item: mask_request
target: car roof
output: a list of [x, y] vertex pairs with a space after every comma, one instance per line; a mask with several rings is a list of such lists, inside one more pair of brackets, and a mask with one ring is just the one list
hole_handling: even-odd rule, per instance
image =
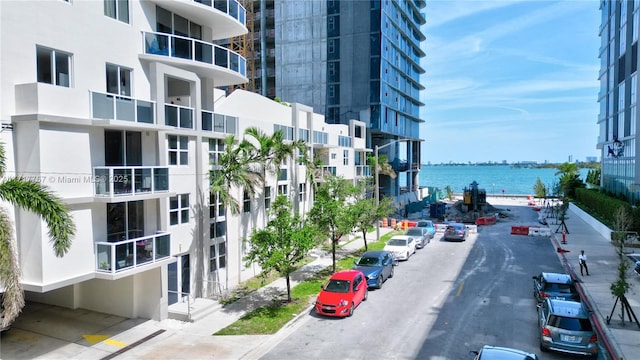
[[404, 240], [413, 239], [413, 236], [401, 235], [394, 235], [388, 240], [397, 239]]
[[545, 282], [550, 283], [571, 284], [573, 281], [569, 274], [556, 273], [542, 272], [541, 275]]
[[534, 360], [538, 358], [535, 354], [526, 352], [521, 350], [504, 347], [485, 345], [482, 349], [483, 358], [487, 355], [487, 359], [498, 360]]
[[421, 227], [411, 227], [413, 228], [408, 228], [405, 232], [405, 234], [409, 232], [410, 231], [414, 231], [412, 232], [420, 231], [418, 232], [423, 233], [428, 230], [425, 229], [427, 228]]
[[345, 270], [339, 271], [333, 274], [330, 278], [330, 279], [335, 280], [352, 280], [358, 274], [362, 274], [362, 271], [358, 270], [350, 269], [352, 270]]
[[553, 299], [548, 299], [550, 306], [550, 312], [554, 315], [566, 317], [577, 318], [589, 318], [582, 303], [581, 302], [565, 300]]
[[380, 250], [369, 250], [371, 251], [367, 251], [360, 256], [363, 257], [378, 257], [383, 256], [389, 253], [388, 251]]
[[464, 227], [465, 225], [462, 223], [451, 222], [446, 226], [460, 227]]
[[418, 226], [418, 227], [422, 227], [418, 224], [422, 224], [425, 223], [429, 225], [433, 225], [433, 221], [431, 220], [420, 220], [417, 222]]

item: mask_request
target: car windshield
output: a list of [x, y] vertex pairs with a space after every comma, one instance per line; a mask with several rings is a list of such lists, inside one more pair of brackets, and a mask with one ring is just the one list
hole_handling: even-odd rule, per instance
[[324, 290], [329, 292], [344, 293], [348, 293], [350, 288], [350, 282], [346, 280], [339, 280], [331, 279], [327, 284], [324, 289]]
[[361, 257], [357, 263], [357, 265], [364, 266], [379, 266], [381, 263], [380, 259], [376, 257]]
[[392, 239], [388, 241], [387, 245], [396, 246], [406, 246], [406, 240], [404, 239]]
[[592, 327], [590, 321], [587, 319], [575, 318], [559, 316], [550, 315], [548, 324], [551, 326], [562, 329], [573, 331], [592, 331]]
[[433, 226], [431, 221], [419, 221], [416, 226], [419, 227], [431, 227]]

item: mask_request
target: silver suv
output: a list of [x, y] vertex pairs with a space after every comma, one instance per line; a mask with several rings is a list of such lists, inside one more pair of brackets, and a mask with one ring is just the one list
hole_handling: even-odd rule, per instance
[[540, 350], [545, 351], [552, 350], [560, 352], [578, 355], [586, 355], [596, 357], [598, 352], [597, 336], [593, 330], [591, 321], [590, 321], [587, 310], [583, 303], [575, 301], [570, 301], [547, 298], [542, 303], [538, 305], [538, 323], [540, 331]]

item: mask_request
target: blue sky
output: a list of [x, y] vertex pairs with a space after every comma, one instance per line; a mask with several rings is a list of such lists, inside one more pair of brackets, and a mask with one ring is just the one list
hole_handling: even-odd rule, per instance
[[599, 156], [596, 144], [598, 133], [597, 118], [599, 110], [597, 101], [599, 61], [598, 57], [600, 16], [598, 1], [440, 1], [428, 0], [426, 8], [426, 71], [421, 82], [425, 85], [423, 117], [426, 121], [421, 130], [423, 163], [505, 161], [565, 162], [569, 159], [584, 161], [587, 156]]

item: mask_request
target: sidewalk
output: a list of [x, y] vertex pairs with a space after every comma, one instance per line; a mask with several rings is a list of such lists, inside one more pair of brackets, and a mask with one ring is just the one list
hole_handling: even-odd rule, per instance
[[[619, 261], [616, 249], [611, 242], [573, 212], [569, 210], [565, 221], [568, 231], [566, 235], [566, 244], [561, 244], [562, 238], [561, 229], [556, 234], [559, 224], [551, 218], [548, 226], [552, 234], [551, 239], [556, 248], [562, 248], [570, 252], [557, 253], [566, 269], [578, 283], [578, 287], [583, 294], [584, 301], [594, 313], [595, 319], [594, 323], [601, 334], [599, 340], [603, 343], [606, 350], [617, 360], [621, 359], [628, 360], [640, 358], [640, 328], [626, 317], [624, 326], [620, 319], [621, 305], [619, 301], [608, 326], [606, 320], [610, 315], [616, 299], [611, 293], [610, 286], [617, 278], [617, 268]], [[626, 296], [636, 316], [640, 319], [640, 277], [636, 276], [630, 267], [627, 281], [633, 285]], [[581, 276], [578, 258], [581, 250], [585, 251], [590, 276]]]

